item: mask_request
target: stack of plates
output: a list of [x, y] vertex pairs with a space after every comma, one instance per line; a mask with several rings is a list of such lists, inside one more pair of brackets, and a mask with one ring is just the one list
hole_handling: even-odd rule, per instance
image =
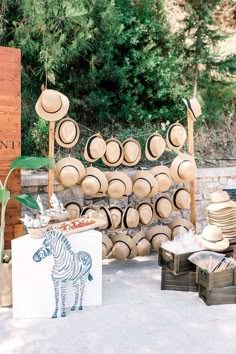
[[222, 230], [223, 237], [230, 238], [236, 238], [236, 207], [229, 207], [215, 211], [212, 211], [208, 210], [208, 217], [207, 215], [209, 225], [214, 225], [218, 227]]

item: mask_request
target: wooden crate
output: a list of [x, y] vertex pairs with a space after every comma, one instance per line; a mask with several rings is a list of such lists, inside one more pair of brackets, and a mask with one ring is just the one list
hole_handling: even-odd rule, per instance
[[196, 272], [192, 271], [193, 272], [188, 272], [183, 274], [175, 275], [169, 270], [164, 268], [162, 268], [161, 277], [161, 290], [169, 290], [180, 291], [197, 292], [198, 290], [198, 285], [195, 280], [196, 276]]
[[194, 252], [179, 254], [175, 254], [172, 252], [168, 251], [161, 247], [160, 246], [158, 258], [159, 265], [166, 267], [174, 274], [176, 275], [184, 273], [191, 271], [196, 271], [196, 266], [188, 260], [188, 257], [194, 253], [196, 252]]
[[236, 302], [236, 286], [225, 287], [221, 288], [214, 288], [210, 290], [208, 290], [204, 287], [200, 285], [199, 286], [199, 297], [205, 302], [207, 306], [215, 305], [228, 304], [235, 304]]
[[200, 268], [197, 268], [197, 275], [198, 283], [202, 286], [209, 290], [213, 288], [219, 288], [232, 286], [236, 285], [236, 269], [230, 269], [219, 272], [216, 272], [208, 273], [208, 271]]

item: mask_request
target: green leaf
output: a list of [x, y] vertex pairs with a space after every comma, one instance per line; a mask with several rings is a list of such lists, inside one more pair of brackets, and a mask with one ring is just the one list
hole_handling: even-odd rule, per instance
[[25, 206], [31, 209], [35, 209], [39, 210], [39, 206], [36, 200], [31, 196], [26, 194], [21, 194], [23, 195], [16, 196], [12, 196], [12, 198], [17, 200], [23, 204]]
[[31, 169], [37, 169], [45, 166], [49, 169], [53, 169], [55, 164], [55, 163], [54, 159], [49, 158], [37, 157], [24, 156], [20, 156], [14, 160], [13, 161], [10, 167], [10, 169], [18, 168]]
[[1, 188], [0, 191], [0, 202], [4, 202], [2, 203], [6, 202], [6, 200], [10, 198], [10, 192], [5, 188]]

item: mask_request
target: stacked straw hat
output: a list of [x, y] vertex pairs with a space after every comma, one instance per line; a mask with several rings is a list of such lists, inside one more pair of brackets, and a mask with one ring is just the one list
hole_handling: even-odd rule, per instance
[[108, 188], [108, 182], [106, 176], [100, 169], [93, 167], [87, 167], [86, 170], [85, 178], [83, 180], [81, 184], [81, 188], [84, 194], [87, 195], [92, 196], [101, 195], [105, 194]]
[[123, 145], [124, 157], [122, 163], [123, 165], [128, 166], [133, 166], [137, 164], [140, 161], [141, 157], [141, 147], [138, 141], [130, 137], [124, 141], [123, 140]]
[[112, 241], [111, 240], [107, 235], [103, 234], [102, 237], [102, 259], [103, 259], [111, 252], [113, 245]]
[[171, 230], [172, 230], [172, 239], [178, 235], [180, 234], [181, 228], [182, 228], [187, 231], [194, 230], [195, 230], [195, 228], [193, 224], [189, 221], [185, 219], [181, 218], [176, 218], [178, 219], [175, 219], [168, 225]]
[[111, 198], [116, 199], [120, 199], [128, 196], [133, 193], [132, 192], [132, 183], [131, 179], [126, 173], [118, 171], [113, 171], [106, 174], [106, 175], [108, 182], [108, 188], [107, 193]]
[[150, 171], [156, 179], [158, 183], [158, 191], [160, 192], [164, 192], [168, 191], [173, 182], [171, 177], [170, 168], [166, 166], [160, 165], [162, 166], [157, 166], [151, 169]]
[[136, 171], [138, 172], [134, 173], [131, 177], [133, 184], [133, 192], [137, 197], [144, 198], [149, 198], [153, 197], [157, 194], [158, 190], [158, 183], [156, 179], [150, 171]]
[[232, 238], [236, 237], [236, 202], [231, 200], [229, 194], [225, 191], [216, 191], [211, 194], [211, 204], [207, 207], [208, 217], [207, 215], [209, 225], [214, 225], [221, 228], [224, 238]]
[[137, 247], [137, 255], [140, 256], [144, 256], [150, 253], [151, 247], [151, 245], [149, 241], [145, 238], [145, 234], [143, 231], [139, 231], [139, 232], [135, 234], [132, 238], [135, 242]]
[[55, 139], [58, 145], [59, 145], [65, 148], [70, 148], [74, 146], [78, 141], [80, 134], [80, 130], [78, 125], [77, 122], [72, 119], [68, 117], [67, 117], [60, 120], [56, 127], [55, 135]]
[[146, 142], [145, 149], [145, 155], [148, 160], [153, 161], [159, 159], [164, 152], [166, 148], [166, 143], [162, 136], [158, 133], [157, 132], [148, 137], [148, 138]]
[[137, 247], [135, 241], [129, 236], [125, 234], [116, 234], [111, 237], [113, 244], [112, 252], [112, 256], [117, 259], [121, 260], [126, 258], [131, 259], [137, 256]]
[[76, 184], [80, 184], [83, 179], [85, 175], [85, 168], [83, 164], [78, 159], [71, 157], [67, 157], [58, 161], [55, 166], [55, 177], [57, 181], [65, 187], [71, 187], [75, 185]]
[[171, 233], [172, 233], [171, 229], [167, 226], [159, 225], [155, 225], [157, 226], [152, 227], [146, 232], [146, 236], [147, 240], [151, 243], [153, 249], [158, 251], [161, 246], [162, 243], [166, 241], [171, 240]]
[[204, 228], [202, 233], [200, 236], [201, 244], [208, 249], [214, 251], [219, 251], [217, 252], [223, 251], [229, 247], [229, 241], [227, 238], [223, 238], [222, 232], [221, 228], [218, 227], [214, 225], [209, 225]]

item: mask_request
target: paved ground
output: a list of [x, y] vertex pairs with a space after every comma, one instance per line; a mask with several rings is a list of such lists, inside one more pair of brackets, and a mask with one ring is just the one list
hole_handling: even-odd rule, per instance
[[66, 318], [38, 320], [12, 320], [12, 308], [0, 308], [0, 353], [9, 354], [144, 354], [218, 354], [235, 352], [236, 305], [224, 305], [207, 307], [203, 301], [199, 299], [197, 293], [189, 293], [160, 290], [160, 271], [155, 254], [147, 257], [139, 257], [134, 260], [121, 261], [111, 260], [105, 260], [103, 267], [103, 306], [86, 308], [82, 311], [68, 313]]

